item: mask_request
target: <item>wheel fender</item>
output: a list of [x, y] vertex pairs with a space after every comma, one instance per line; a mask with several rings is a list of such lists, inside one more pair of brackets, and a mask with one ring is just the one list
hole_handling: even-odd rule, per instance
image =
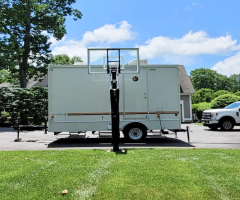
[[224, 116], [220, 118], [219, 123], [220, 123], [225, 119], [230, 119], [235, 125], [236, 123], [235, 119], [231, 116]]

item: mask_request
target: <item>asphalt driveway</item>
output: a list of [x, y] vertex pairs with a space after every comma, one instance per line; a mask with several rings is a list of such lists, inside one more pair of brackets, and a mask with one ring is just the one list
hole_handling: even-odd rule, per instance
[[[79, 135], [74, 133], [70, 135], [66, 132], [60, 134], [55, 136], [53, 133], [49, 132], [46, 134], [42, 131], [20, 132], [21, 142], [13, 142], [17, 137], [17, 132], [10, 128], [0, 128], [0, 150], [49, 150], [58, 149], [58, 150], [65, 149], [108, 149], [112, 148], [110, 135], [106, 133], [100, 133], [100, 135], [97, 133], [93, 135], [91, 132], [87, 132], [85, 138], [82, 133]], [[182, 128], [186, 130], [186, 126], [189, 126], [190, 132], [190, 144], [188, 143], [187, 132], [181, 132], [177, 133], [177, 138], [173, 132], [169, 132], [169, 134], [164, 135], [159, 135], [159, 131], [154, 131], [154, 133], [150, 133], [148, 138], [142, 143], [126, 143], [123, 137], [120, 140], [120, 148], [229, 148], [233, 149], [236, 148], [240, 148], [240, 127], [235, 127], [233, 131], [228, 132], [222, 131], [220, 129], [216, 131], [212, 131], [206, 127], [200, 125], [190, 124], [182, 124]]]

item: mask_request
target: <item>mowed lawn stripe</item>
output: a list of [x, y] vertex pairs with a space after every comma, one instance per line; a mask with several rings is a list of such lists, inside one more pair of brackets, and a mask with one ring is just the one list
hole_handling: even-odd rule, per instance
[[111, 163], [112, 159], [108, 158], [103, 158], [105, 159], [100, 159], [98, 163], [96, 163], [94, 169], [88, 175], [87, 179], [84, 184], [79, 188], [74, 190], [72, 197], [77, 200], [78, 199], [90, 199], [94, 194], [97, 190], [98, 186], [101, 184], [101, 180], [102, 180], [104, 176], [110, 173], [108, 169]]
[[[132, 149], [127, 151], [127, 154], [121, 154], [109, 153], [103, 150], [74, 150], [52, 151], [9, 151], [0, 152], [0, 183], [1, 199], [93, 199], [202, 199], [239, 199], [240, 194], [239, 190], [240, 186], [240, 168], [239, 149]], [[68, 194], [62, 196], [60, 191], [68, 189]]]

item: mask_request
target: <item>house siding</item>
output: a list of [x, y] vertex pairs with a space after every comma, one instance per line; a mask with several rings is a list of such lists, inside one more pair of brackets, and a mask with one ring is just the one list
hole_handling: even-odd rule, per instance
[[189, 95], [180, 95], [180, 100], [183, 100], [184, 104], [184, 118], [191, 118], [190, 109], [190, 102]]

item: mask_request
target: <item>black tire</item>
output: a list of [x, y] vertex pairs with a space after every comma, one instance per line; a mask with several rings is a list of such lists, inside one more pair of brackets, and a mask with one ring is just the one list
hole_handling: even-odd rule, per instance
[[208, 127], [213, 131], [214, 131], [218, 129], [218, 127]]
[[145, 139], [147, 135], [147, 130], [143, 125], [139, 124], [135, 123], [137, 124], [132, 124], [127, 126], [123, 131], [124, 136], [127, 140], [131, 141], [135, 141], [136, 142], [141, 141]]
[[230, 119], [226, 118], [226, 119], [221, 120], [220, 125], [221, 130], [225, 131], [229, 131], [233, 129], [234, 127], [234, 122]]

